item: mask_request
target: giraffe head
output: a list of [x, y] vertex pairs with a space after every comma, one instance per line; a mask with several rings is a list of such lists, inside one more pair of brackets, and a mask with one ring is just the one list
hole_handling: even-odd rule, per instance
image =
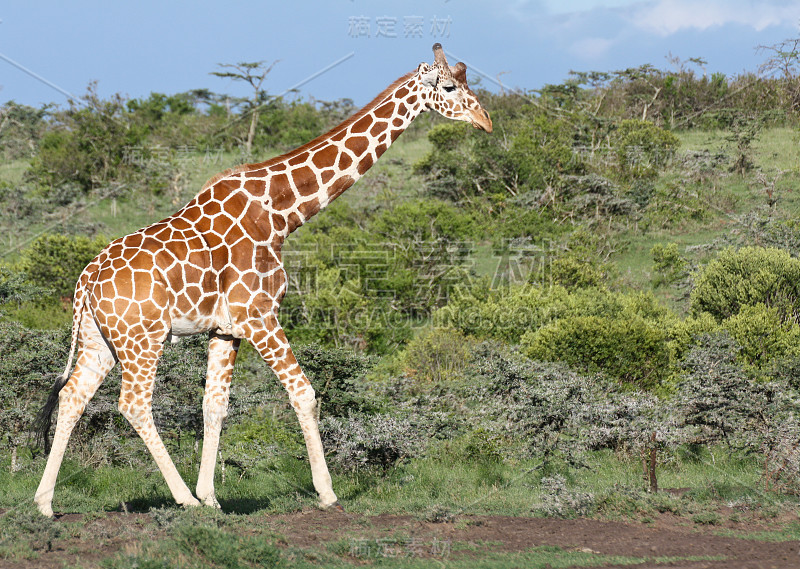
[[436, 111], [447, 118], [471, 123], [475, 127], [491, 134], [493, 127], [489, 114], [484, 110], [477, 97], [468, 86], [466, 78], [466, 65], [460, 61], [454, 66], [449, 66], [440, 42], [432, 46], [435, 57], [434, 65], [430, 65], [426, 63], [421, 64], [418, 70], [422, 83], [422, 88], [428, 92], [427, 104], [428, 108]]

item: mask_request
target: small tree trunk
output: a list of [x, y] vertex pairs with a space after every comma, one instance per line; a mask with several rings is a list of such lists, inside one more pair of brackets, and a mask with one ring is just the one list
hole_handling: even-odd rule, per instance
[[12, 446], [11, 459], [11, 463], [10, 470], [12, 474], [18, 471], [18, 450], [16, 445]]
[[648, 474], [649, 474], [649, 491], [652, 493], [658, 493], [658, 486], [656, 474], [657, 451], [656, 444], [656, 434], [655, 432], [651, 434], [650, 443], [650, 450]]
[[251, 120], [247, 138], [245, 144], [245, 148], [248, 155], [251, 153], [253, 143], [255, 134], [258, 117], [258, 112], [254, 109], [251, 116]]

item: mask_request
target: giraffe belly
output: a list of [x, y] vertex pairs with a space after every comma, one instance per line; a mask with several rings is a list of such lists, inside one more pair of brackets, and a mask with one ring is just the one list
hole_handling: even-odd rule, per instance
[[213, 319], [209, 317], [191, 318], [184, 315], [171, 317], [171, 334], [174, 336], [187, 336], [205, 332], [215, 327]]

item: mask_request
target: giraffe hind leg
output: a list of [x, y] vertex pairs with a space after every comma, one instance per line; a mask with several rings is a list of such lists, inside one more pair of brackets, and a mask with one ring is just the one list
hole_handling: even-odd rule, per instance
[[[70, 377], [57, 393], [58, 401], [58, 412], [55, 431], [47, 462], [41, 481], [35, 494], [34, 500], [40, 512], [49, 517], [53, 516], [52, 503], [57, 477], [71, 433], [84, 411], [86, 405], [115, 363], [112, 352], [101, 338], [95, 326], [91, 324], [84, 327], [76, 365]], [[53, 392], [57, 392], [58, 382], [54, 387]]]
[[176, 502], [185, 506], [197, 506], [201, 503], [194, 497], [177, 470], [156, 428], [152, 413], [152, 399], [157, 363], [163, 349], [163, 345], [152, 346], [146, 338], [139, 338], [138, 344], [141, 348], [135, 360], [127, 359], [128, 351], [120, 352], [120, 363], [122, 367], [122, 382], [119, 401], [119, 410], [141, 437], [157, 464]]

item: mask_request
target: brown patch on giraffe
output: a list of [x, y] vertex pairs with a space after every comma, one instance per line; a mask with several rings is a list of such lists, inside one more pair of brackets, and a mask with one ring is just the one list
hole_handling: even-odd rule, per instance
[[380, 119], [388, 119], [394, 113], [395, 103], [391, 101], [389, 101], [380, 106], [373, 112], [374, 116]]
[[350, 130], [352, 134], [364, 133], [369, 128], [373, 121], [372, 117], [368, 114], [354, 122]]
[[357, 156], [359, 156], [365, 152], [369, 148], [369, 143], [368, 139], [364, 136], [356, 136], [351, 138], [350, 138], [345, 142], [345, 146]]
[[132, 248], [138, 248], [141, 244], [144, 237], [141, 233], [137, 232], [129, 235], [123, 238], [124, 246]]
[[406, 103], [409, 105], [413, 105], [417, 100], [417, 95], [412, 95], [406, 99]]
[[280, 211], [289, 208], [294, 202], [295, 198], [291, 190], [288, 178], [286, 174], [273, 175], [270, 181], [270, 188], [269, 193], [272, 201], [272, 205], [275, 209]]
[[272, 224], [275, 230], [279, 232], [283, 231], [286, 226], [286, 222], [285, 218], [281, 215], [277, 214], [273, 214], [271, 218]]
[[262, 178], [266, 177], [269, 173], [266, 168], [261, 168], [256, 170], [244, 172], [245, 177], [250, 178]]
[[398, 127], [398, 128], [402, 127], [404, 122], [402, 118], [396, 117], [398, 118], [393, 119], [392, 124], [394, 127]]
[[262, 179], [249, 179], [244, 181], [244, 189], [251, 194], [257, 197], [260, 197], [264, 195], [266, 188], [266, 182]]
[[311, 217], [320, 211], [320, 206], [319, 199], [314, 198], [310, 200], [302, 203], [301, 203], [298, 208], [302, 215], [307, 219]]
[[174, 257], [181, 262], [185, 260], [188, 255], [189, 249], [185, 241], [171, 241], [166, 244], [167, 249], [171, 252]]
[[358, 169], [359, 174], [364, 174], [373, 165], [374, 161], [370, 154], [366, 154], [359, 162]]
[[330, 187], [328, 191], [331, 200], [339, 195], [351, 186], [354, 182], [353, 177], [345, 175], [340, 177], [333, 182]]
[[338, 168], [341, 170], [346, 170], [352, 165], [353, 161], [349, 154], [343, 152], [339, 157]]
[[397, 114], [401, 116], [403, 116], [407, 115], [408, 111], [406, 105], [401, 102], [398, 106], [397, 109]]
[[391, 133], [391, 139], [393, 143], [399, 136], [403, 132], [402, 129], [397, 129], [399, 130], [393, 130]]
[[330, 137], [330, 140], [334, 142], [338, 142], [343, 140], [348, 134], [345, 128]]
[[166, 272], [166, 277], [170, 287], [173, 290], [181, 290], [184, 285], [184, 275], [182, 267], [178, 265]]
[[335, 171], [331, 169], [327, 169], [322, 172], [320, 176], [321, 180], [323, 184], [327, 184], [334, 176], [335, 175]]
[[320, 189], [317, 180], [316, 175], [310, 167], [306, 166], [302, 166], [292, 171], [292, 178], [296, 189], [297, 189], [301, 196], [306, 196], [314, 194]]
[[336, 162], [337, 157], [339, 153], [337, 146], [330, 145], [330, 146], [325, 147], [315, 153], [312, 159], [314, 166], [321, 170], [333, 167]]
[[374, 124], [370, 131], [370, 135], [377, 136], [382, 132], [388, 127], [388, 123], [383, 121], [379, 121]]
[[[237, 271], [244, 271], [252, 269], [253, 259], [253, 251], [252, 247], [247, 247], [239, 246], [231, 251], [230, 258], [230, 263], [237, 268]], [[234, 277], [238, 279], [238, 272]]]
[[198, 309], [199, 313], [205, 315], [209, 315], [213, 312], [216, 302], [215, 295], [207, 295], [202, 299], [198, 305]]
[[378, 158], [388, 149], [388, 145], [385, 143], [381, 143], [383, 144], [378, 145], [375, 150], [376, 158]]
[[270, 215], [258, 202], [251, 202], [248, 207], [245, 213], [240, 220], [240, 224], [246, 234], [256, 241], [263, 241], [267, 239], [271, 233]]
[[132, 281], [133, 277], [132, 271], [127, 267], [126, 267], [116, 271], [115, 278], [117, 286], [117, 291], [118, 295], [127, 298], [125, 299], [132, 298], [133, 294], [133, 285]]
[[300, 226], [303, 222], [297, 214], [296, 212], [291, 212], [287, 218], [287, 222], [289, 229], [290, 233]]
[[215, 201], [211, 201], [204, 206], [204, 212], [206, 216], [210, 216], [212, 217], [218, 215], [222, 210], [221, 204]]
[[408, 88], [404, 86], [399, 89], [395, 92], [395, 96], [398, 98], [402, 98], [406, 96], [409, 92]]
[[235, 223], [231, 223], [225, 235], [225, 241], [231, 244], [237, 243], [241, 239], [244, 237], [244, 233], [239, 224]]
[[309, 157], [309, 152], [303, 152], [293, 157], [288, 160], [289, 166], [295, 166], [306, 163]]

